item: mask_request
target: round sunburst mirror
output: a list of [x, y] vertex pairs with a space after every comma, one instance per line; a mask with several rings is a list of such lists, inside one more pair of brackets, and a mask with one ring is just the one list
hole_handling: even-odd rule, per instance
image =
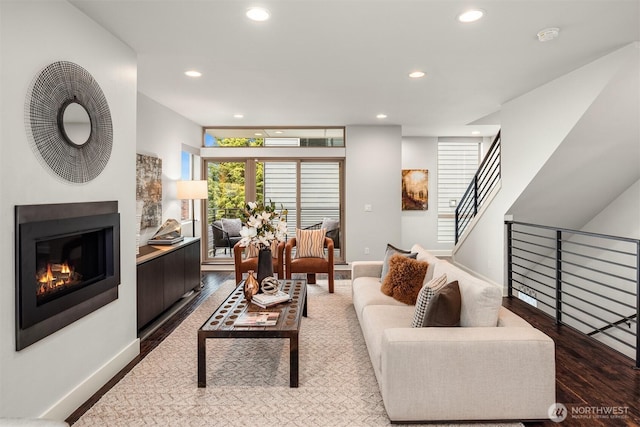
[[68, 181], [75, 183], [84, 183], [96, 178], [107, 165], [112, 150], [113, 132], [109, 106], [101, 89], [89, 72], [75, 63], [64, 61], [60, 61], [51, 64], [43, 69], [32, 82], [25, 107], [25, 117], [28, 136], [34, 150], [38, 156], [55, 174]]

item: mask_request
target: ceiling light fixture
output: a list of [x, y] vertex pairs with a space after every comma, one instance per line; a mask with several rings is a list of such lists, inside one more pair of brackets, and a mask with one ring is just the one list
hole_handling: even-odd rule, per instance
[[234, 114], [234, 116], [232, 117], [239, 119], [243, 118], [245, 116], [242, 114], [237, 113], [239, 114]]
[[387, 115], [382, 113], [380, 115], [379, 113], [376, 117], [376, 118], [380, 119], [384, 119], [387, 118]]
[[262, 136], [263, 134], [259, 132], [256, 132], [255, 134], [254, 132], [254, 136]]
[[474, 9], [476, 10], [469, 10], [459, 14], [457, 18], [459, 22], [465, 23], [469, 23], [477, 21], [483, 17], [484, 15], [484, 11], [479, 9]]
[[475, 130], [477, 131], [472, 131], [471, 134], [474, 135], [480, 135], [480, 131]]
[[425, 76], [425, 73], [421, 71], [414, 71], [409, 74], [409, 77], [414, 78], [420, 78]]
[[277, 130], [276, 132], [275, 130], [275, 134], [283, 134], [284, 132], [280, 130]]
[[538, 40], [541, 42], [551, 41], [559, 36], [560, 29], [558, 28], [552, 27], [554, 28], [548, 28], [541, 30], [537, 33]]
[[268, 20], [270, 16], [270, 14], [266, 9], [258, 7], [254, 7], [247, 10], [246, 15], [251, 20], [260, 22]]
[[202, 73], [198, 71], [194, 70], [189, 70], [184, 72], [185, 75], [191, 77], [201, 77], [202, 75]]

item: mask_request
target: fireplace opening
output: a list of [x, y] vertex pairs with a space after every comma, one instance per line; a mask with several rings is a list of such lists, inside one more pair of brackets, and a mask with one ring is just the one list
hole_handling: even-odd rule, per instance
[[20, 350], [47, 336], [116, 299], [118, 295], [117, 288], [120, 283], [120, 246], [119, 215], [117, 211], [117, 202], [95, 202], [66, 204], [16, 206], [16, 349]]
[[84, 232], [67, 236], [57, 237], [36, 242], [36, 305], [40, 306], [98, 281], [106, 277], [106, 262], [104, 249], [105, 230]]

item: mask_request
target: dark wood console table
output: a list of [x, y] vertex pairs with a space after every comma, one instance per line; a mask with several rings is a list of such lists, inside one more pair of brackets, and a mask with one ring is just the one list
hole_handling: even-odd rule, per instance
[[139, 331], [171, 306], [192, 289], [199, 289], [201, 281], [200, 256], [200, 238], [185, 237], [184, 241], [173, 245], [161, 246], [141, 246], [136, 260], [137, 264], [137, 327]]

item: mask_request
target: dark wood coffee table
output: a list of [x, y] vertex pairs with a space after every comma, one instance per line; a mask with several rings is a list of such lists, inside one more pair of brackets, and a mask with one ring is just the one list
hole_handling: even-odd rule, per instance
[[[281, 280], [281, 289], [291, 295], [291, 302], [282, 303], [265, 309], [246, 301], [243, 291], [244, 281], [241, 282], [201, 327], [198, 331], [198, 387], [206, 387], [206, 339], [211, 338], [288, 338], [290, 342], [290, 387], [298, 387], [299, 367], [298, 337], [302, 317], [307, 315], [306, 292], [308, 283], [304, 280]], [[274, 311], [280, 313], [275, 326], [236, 326], [235, 321], [246, 311]]]

